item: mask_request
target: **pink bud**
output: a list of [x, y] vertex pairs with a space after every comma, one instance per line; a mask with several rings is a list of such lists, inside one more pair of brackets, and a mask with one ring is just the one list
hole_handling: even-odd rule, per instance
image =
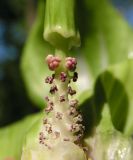
[[46, 58], [46, 61], [48, 65], [50, 70], [54, 70], [58, 67], [60, 62], [61, 62], [61, 59], [58, 57], [52, 55], [48, 55]]
[[66, 60], [66, 66], [68, 70], [73, 71], [76, 69], [77, 62], [75, 58], [71, 57], [67, 57]]
[[57, 61], [53, 61], [53, 63], [52, 63], [55, 68], [57, 68], [59, 64], [59, 62]]

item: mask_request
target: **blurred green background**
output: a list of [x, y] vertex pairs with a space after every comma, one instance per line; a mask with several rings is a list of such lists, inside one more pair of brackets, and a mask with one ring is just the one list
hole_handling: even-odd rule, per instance
[[33, 0], [1, 0], [0, 3], [0, 127], [7, 125], [11, 123], [20, 119], [28, 114], [33, 113], [38, 111], [36, 107], [29, 99], [27, 95], [21, 74], [20, 69], [20, 64], [21, 56], [23, 49], [24, 44], [25, 46], [25, 41], [35, 18], [36, 12], [37, 1]]
[[[34, 113], [39, 111], [33, 102], [29, 98], [27, 94], [26, 90], [21, 73], [20, 68], [20, 62], [23, 49], [29, 32], [35, 19], [36, 15], [37, 4], [38, 0], [1, 0], [0, 3], [0, 127], [5, 126], [20, 119], [29, 114]], [[111, 2], [118, 10], [120, 14], [122, 14], [131, 27], [133, 24], [133, 4], [132, 0], [112, 0]]]

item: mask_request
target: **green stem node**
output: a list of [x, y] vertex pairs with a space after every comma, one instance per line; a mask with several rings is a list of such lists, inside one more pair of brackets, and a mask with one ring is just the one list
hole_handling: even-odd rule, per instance
[[45, 40], [49, 42], [51, 44], [56, 48], [61, 49], [71, 49], [73, 46], [78, 47], [80, 46], [80, 36], [75, 24], [75, 0], [46, 0], [45, 20], [44, 29], [44, 36]]

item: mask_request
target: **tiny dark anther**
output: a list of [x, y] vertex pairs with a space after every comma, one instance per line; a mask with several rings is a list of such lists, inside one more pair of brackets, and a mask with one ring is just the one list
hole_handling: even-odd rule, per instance
[[52, 111], [53, 110], [53, 106], [49, 104], [48, 105], [45, 109], [45, 112], [48, 113]]
[[73, 82], [76, 82], [78, 78], [78, 73], [76, 72], [74, 72], [73, 78]]
[[85, 126], [82, 125], [81, 128], [84, 132], [85, 129]]
[[88, 148], [87, 147], [83, 147], [83, 151], [87, 153], [89, 152]]
[[77, 138], [78, 136], [78, 139], [81, 139], [83, 137], [83, 133], [79, 133], [81, 134], [78, 134]]
[[43, 144], [49, 149], [51, 149], [51, 147], [46, 143]]
[[75, 107], [70, 107], [68, 111], [68, 114], [71, 116], [76, 116], [78, 113]]
[[62, 94], [59, 98], [60, 103], [61, 102], [64, 102], [65, 100], [65, 96], [63, 95]]
[[48, 102], [49, 101], [49, 97], [47, 96], [46, 95], [45, 100]]
[[66, 137], [67, 138], [62, 139], [65, 141], [70, 141], [70, 139]]
[[54, 135], [55, 139], [59, 138], [60, 136], [60, 132], [56, 131], [55, 130]]
[[52, 78], [54, 79], [55, 78], [55, 74], [52, 74]]
[[76, 123], [78, 122], [82, 122], [83, 120], [82, 116], [80, 115], [82, 114], [77, 114], [79, 115], [74, 118], [74, 119]]
[[74, 123], [70, 126], [69, 131], [75, 133], [81, 133], [79, 134], [77, 135], [82, 135], [83, 133], [83, 125], [82, 124]]
[[78, 100], [74, 99], [76, 100], [71, 100], [69, 103], [71, 107], [76, 107], [78, 104]]
[[62, 113], [58, 112], [56, 114], [56, 118], [60, 120], [62, 119], [63, 115]]
[[79, 124], [73, 124], [72, 127], [72, 132], [77, 132], [81, 129], [80, 128]]
[[39, 142], [40, 144], [44, 144], [44, 142], [40, 140]]
[[47, 78], [46, 76], [45, 83], [47, 83], [52, 84], [53, 82], [53, 77], [48, 76]]
[[79, 145], [80, 141], [80, 139], [81, 139], [78, 135], [76, 139], [74, 142], [75, 144]]
[[73, 132], [73, 125], [70, 125], [69, 127], [69, 131], [72, 132]]
[[55, 104], [51, 101], [49, 101], [49, 104], [52, 108], [54, 105]]
[[71, 86], [68, 86], [68, 95], [69, 93], [72, 97], [75, 93], [76, 95], [76, 91], [71, 88]]
[[49, 134], [52, 133], [52, 128], [51, 124], [47, 124], [45, 127], [46, 130]]
[[47, 124], [48, 122], [47, 118], [45, 119], [43, 119], [43, 124]]
[[42, 136], [43, 134], [43, 132], [41, 132], [38, 134]]
[[39, 135], [39, 142], [40, 144], [44, 144], [45, 139], [47, 138], [45, 137], [43, 132], [40, 132]]
[[54, 85], [50, 88], [50, 93], [53, 94], [57, 91], [58, 91], [57, 87], [58, 86]]
[[60, 75], [60, 80], [63, 82], [65, 82], [67, 77], [67, 74], [65, 72], [61, 72]]

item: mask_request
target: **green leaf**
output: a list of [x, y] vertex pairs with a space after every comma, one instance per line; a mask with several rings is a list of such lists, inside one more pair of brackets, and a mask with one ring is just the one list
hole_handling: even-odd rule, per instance
[[3, 160], [9, 157], [16, 160], [20, 160], [22, 150], [22, 146], [24, 138], [28, 131], [35, 122], [36, 122], [39, 118], [40, 120], [41, 114], [34, 114], [36, 115], [32, 115], [16, 123], [6, 127], [0, 129], [0, 159]]
[[28, 131], [39, 118], [40, 120], [41, 115], [40, 113], [38, 114], [32, 115], [27, 117], [24, 119], [9, 126], [0, 129], [0, 159], [3, 160], [6, 158], [11, 157], [15, 159], [16, 160], [20, 160], [22, 150], [22, 146], [24, 138]]
[[133, 85], [132, 81], [133, 77], [133, 60], [129, 59], [129, 60], [120, 63], [107, 68], [106, 70], [99, 75], [97, 79], [94, 87], [94, 91], [91, 95], [90, 98], [86, 99], [85, 101], [80, 107], [82, 111], [85, 118], [85, 123], [87, 130], [87, 132], [92, 132], [91, 131], [94, 127], [99, 125], [100, 121], [102, 120], [101, 116], [104, 104], [107, 103], [109, 107], [110, 111], [110, 115], [113, 125], [115, 129], [120, 131], [121, 132], [125, 135], [130, 136], [133, 134], [133, 122], [132, 124], [133, 118], [133, 92], [132, 94], [133, 89]]
[[100, 77], [104, 90], [106, 96], [106, 100], [108, 103], [110, 107], [111, 114], [113, 123], [116, 128], [121, 131], [125, 134], [128, 135], [132, 135], [133, 131], [133, 122], [132, 124], [133, 118], [133, 92], [132, 94], [133, 88], [133, 82], [132, 84], [133, 77], [133, 59], [132, 61], [131, 59], [124, 62], [111, 67], [104, 72]]

